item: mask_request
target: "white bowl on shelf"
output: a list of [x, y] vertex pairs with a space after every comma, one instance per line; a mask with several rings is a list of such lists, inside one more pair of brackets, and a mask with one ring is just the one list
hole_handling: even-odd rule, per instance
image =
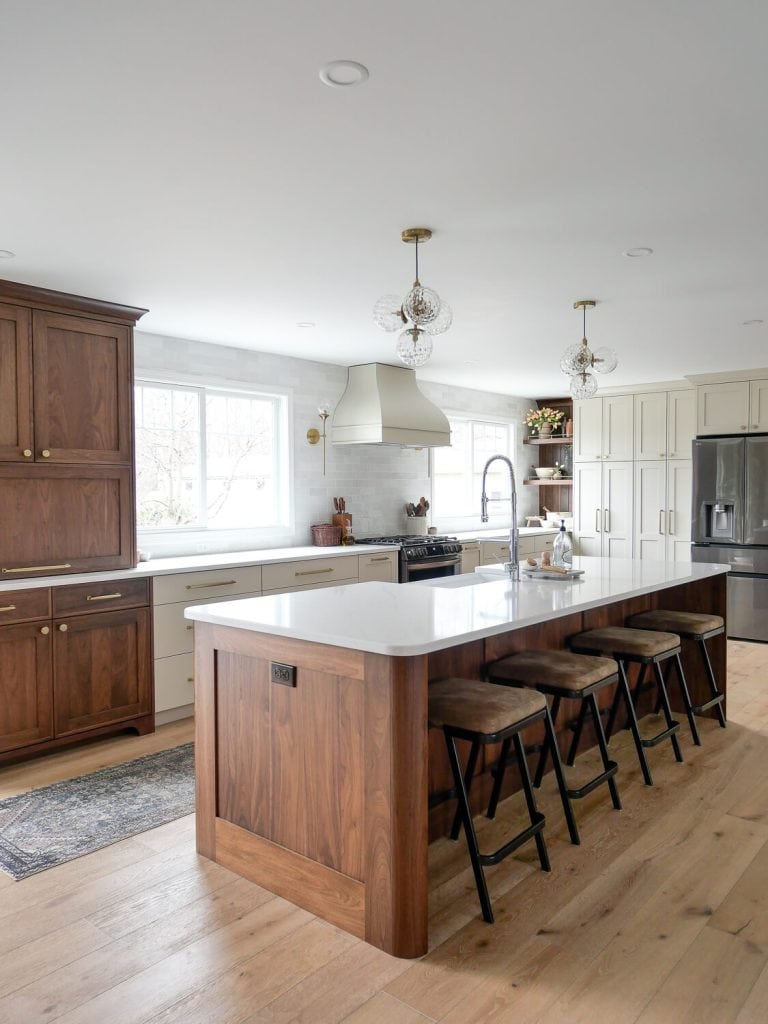
[[535, 467], [536, 476], [540, 479], [549, 479], [554, 477], [555, 469], [552, 467]]

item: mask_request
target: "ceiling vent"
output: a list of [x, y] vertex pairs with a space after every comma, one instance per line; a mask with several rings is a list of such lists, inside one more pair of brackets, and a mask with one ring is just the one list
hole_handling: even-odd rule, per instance
[[419, 389], [413, 369], [378, 363], [371, 363], [349, 367], [347, 388], [336, 407], [332, 423], [333, 431], [332, 440], [335, 445], [371, 444], [417, 447], [450, 446], [450, 427], [446, 417]]

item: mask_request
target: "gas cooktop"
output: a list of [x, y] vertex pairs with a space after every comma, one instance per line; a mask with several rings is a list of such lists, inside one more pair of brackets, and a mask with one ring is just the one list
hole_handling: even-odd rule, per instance
[[423, 534], [399, 535], [376, 537], [357, 538], [357, 543], [364, 544], [397, 544], [402, 545], [443, 543], [452, 541], [456, 542], [458, 538], [445, 535]]

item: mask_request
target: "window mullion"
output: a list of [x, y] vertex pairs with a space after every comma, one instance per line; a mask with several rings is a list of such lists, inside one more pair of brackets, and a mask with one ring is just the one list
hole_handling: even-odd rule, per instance
[[198, 392], [200, 435], [199, 454], [200, 476], [198, 517], [201, 528], [207, 528], [207, 431], [206, 406], [206, 392], [200, 388]]

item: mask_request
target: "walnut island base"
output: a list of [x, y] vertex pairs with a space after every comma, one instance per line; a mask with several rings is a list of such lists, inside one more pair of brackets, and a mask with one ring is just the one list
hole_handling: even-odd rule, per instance
[[[480, 677], [484, 663], [524, 649], [561, 649], [572, 634], [599, 626], [623, 624], [629, 614], [655, 608], [707, 612], [725, 617], [726, 577], [723, 566], [654, 563], [583, 558], [576, 560], [588, 571], [581, 584], [485, 582], [458, 587], [373, 583], [194, 607], [185, 614], [195, 621], [197, 848], [201, 854], [395, 956], [409, 959], [427, 953], [428, 842], [447, 830], [455, 804], [438, 800], [451, 786], [442, 734], [427, 731], [428, 681], [448, 675]], [[706, 701], [709, 691], [695, 652], [684, 647], [684, 662], [694, 703]], [[487, 799], [495, 750], [489, 748], [473, 793], [479, 809]], [[710, 642], [714, 670], [724, 690], [726, 646], [724, 636]], [[583, 746], [593, 745], [585, 730]]]

